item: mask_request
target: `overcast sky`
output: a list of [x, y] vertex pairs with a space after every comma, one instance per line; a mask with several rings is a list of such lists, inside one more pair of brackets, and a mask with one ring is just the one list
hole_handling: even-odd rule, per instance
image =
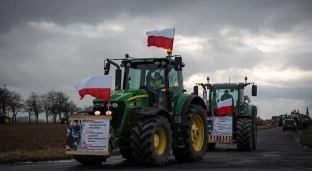
[[259, 116], [265, 119], [297, 109], [304, 113], [308, 105], [312, 109], [312, 47], [312, 1], [308, 0], [261, 0], [256, 1], [246, 0], [218, 0], [214, 1], [206, 0], [90, 0], [27, 0], [23, 1], [9, 0], [1, 0], [0, 5], [0, 84], [6, 84], [9, 89], [16, 91], [26, 98], [33, 92], [40, 93], [45, 93], [51, 90], [63, 91], [73, 99], [80, 106], [91, 104], [93, 98], [89, 96], [80, 101], [74, 85], [79, 81], [89, 76], [103, 75], [103, 60], [107, 58], [123, 58], [125, 53], [137, 57], [158, 57], [167, 55], [165, 50], [147, 46], [146, 31], [170, 28], [176, 28], [173, 54], [181, 54], [186, 65], [184, 82], [187, 90], [191, 90], [195, 83], [206, 82], [206, 76], [210, 77], [211, 83], [226, 82], [231, 78], [231, 82], [242, 82], [245, 75], [252, 82], [258, 85], [258, 97], [251, 97], [251, 87], [245, 90], [250, 95], [251, 101], [258, 106]]

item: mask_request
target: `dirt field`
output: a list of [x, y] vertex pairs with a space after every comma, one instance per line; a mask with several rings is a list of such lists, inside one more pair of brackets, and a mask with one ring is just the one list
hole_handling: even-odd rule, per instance
[[[9, 125], [0, 124], [0, 164], [9, 163], [29, 161], [44, 161], [51, 160], [72, 159], [72, 156], [65, 154], [67, 125], [65, 124], [7, 124]], [[271, 128], [275, 126], [262, 126], [258, 127], [258, 130]], [[118, 154], [118, 149], [111, 154], [113, 155]]]
[[62, 159], [71, 158], [71, 155], [66, 155], [65, 151], [66, 137], [66, 124], [11, 124], [5, 125], [1, 124], [0, 127], [0, 163], [4, 163], [18, 161], [36, 161], [45, 160], [48, 158], [52, 160], [55, 159]]

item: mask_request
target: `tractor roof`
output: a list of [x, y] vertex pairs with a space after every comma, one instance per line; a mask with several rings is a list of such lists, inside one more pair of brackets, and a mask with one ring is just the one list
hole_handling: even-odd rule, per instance
[[[122, 59], [122, 62], [134, 62], [138, 63], [143, 62], [141, 63], [149, 62], [153, 62], [159, 60], [164, 60], [168, 61], [168, 58], [164, 57], [155, 57], [141, 58], [137, 58], [134, 57], [130, 58], [126, 58]], [[175, 61], [173, 57], [170, 61], [174, 63]], [[186, 63], [182, 62], [183, 66], [185, 66], [185, 64]]]
[[213, 87], [216, 88], [224, 89], [228, 88], [232, 88], [236, 89], [237, 88], [237, 84], [233, 83], [216, 83], [218, 84], [213, 84]]

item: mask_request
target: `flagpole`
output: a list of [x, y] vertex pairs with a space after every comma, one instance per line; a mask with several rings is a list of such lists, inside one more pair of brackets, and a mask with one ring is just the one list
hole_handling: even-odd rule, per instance
[[174, 27], [173, 36], [173, 40], [172, 45], [171, 54], [172, 54], [174, 42], [175, 34], [175, 29]]

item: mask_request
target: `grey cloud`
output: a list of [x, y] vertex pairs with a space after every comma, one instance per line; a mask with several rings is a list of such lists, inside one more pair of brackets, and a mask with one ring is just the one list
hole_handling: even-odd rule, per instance
[[[29, 21], [51, 21], [59, 24], [78, 23], [82, 23], [93, 24], [117, 17], [121, 14], [128, 14], [133, 17], [138, 16], [149, 16], [172, 19], [172, 23], [181, 28], [181, 34], [205, 34], [209, 31], [213, 30], [217, 30], [225, 25], [238, 27], [248, 29], [254, 32], [258, 32], [265, 28], [269, 28], [277, 32], [289, 31], [293, 26], [303, 20], [309, 20], [312, 14], [311, 10], [312, 2], [307, 0], [300, 3], [290, 0], [282, 0], [270, 1], [266, 0], [258, 1], [241, 0], [235, 1], [199, 0], [195, 1], [181, 0], [177, 1], [173, 0], [160, 0], [156, 1], [152, 0], [115, 0], [108, 1], [94, 0], [86, 1], [82, 0], [66, 1], [56, 0], [52, 1], [44, 0], [33, 0], [23, 1], [9, 0], [1, 2], [0, 9], [1, 13], [0, 18], [1, 24], [0, 31], [8, 30], [17, 24]], [[192, 31], [185, 29], [187, 27], [193, 27]]]
[[144, 15], [153, 16], [157, 15], [163, 11], [183, 10], [187, 8], [190, 1], [184, 0], [179, 0], [179, 4], [174, 0], [159, 1], [149, 0], [111, 0], [107, 1], [99, 0], [69, 0], [65, 1], [59, 0], [55, 0], [51, 1], [47, 0], [30, 0], [26, 1], [10, 0], [2, 0], [0, 7], [0, 20], [1, 22], [0, 31], [7, 31], [18, 24], [31, 21], [40, 21], [53, 22], [64, 25], [71, 23], [78, 23], [95, 24], [103, 21], [107, 19], [113, 19], [124, 13], [129, 14], [134, 17], [140, 15]]
[[282, 69], [292, 68], [296, 68], [300, 70], [311, 71], [312, 69], [312, 60], [311, 55], [312, 57], [312, 51], [307, 51], [309, 52], [299, 52], [286, 54], [284, 57], [285, 57], [283, 61], [285, 63], [283, 68]]

